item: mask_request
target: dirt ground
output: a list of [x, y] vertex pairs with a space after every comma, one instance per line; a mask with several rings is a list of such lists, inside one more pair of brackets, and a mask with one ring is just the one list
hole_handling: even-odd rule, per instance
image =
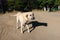
[[[34, 29], [32, 28], [30, 28], [30, 32], [31, 31], [29, 34], [26, 30], [23, 34], [20, 33], [20, 29], [16, 29], [16, 17], [12, 16], [9, 15], [13, 15], [17, 13], [15, 12], [13, 12], [4, 14], [0, 14], [0, 40], [60, 40], [60, 11], [52, 12], [46, 12], [38, 10], [33, 10], [33, 11], [35, 15], [35, 21], [32, 22], [33, 27], [34, 25]], [[24, 28], [24, 30], [25, 30], [25, 29]]]

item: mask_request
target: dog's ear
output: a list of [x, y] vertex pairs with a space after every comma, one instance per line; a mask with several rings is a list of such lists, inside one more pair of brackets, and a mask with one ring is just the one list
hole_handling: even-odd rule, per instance
[[28, 15], [26, 15], [26, 18], [28, 18]]

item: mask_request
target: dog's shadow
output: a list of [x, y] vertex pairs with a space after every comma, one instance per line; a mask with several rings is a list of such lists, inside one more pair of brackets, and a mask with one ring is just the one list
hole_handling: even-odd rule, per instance
[[32, 27], [30, 27], [31, 30], [31, 28], [33, 29], [29, 32], [32, 32], [36, 27], [41, 26], [47, 27], [48, 26], [47, 23], [35, 21], [33, 21], [28, 24], [32, 24]]

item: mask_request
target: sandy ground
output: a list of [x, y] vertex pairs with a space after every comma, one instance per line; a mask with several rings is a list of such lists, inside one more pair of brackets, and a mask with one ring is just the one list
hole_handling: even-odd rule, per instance
[[[30, 28], [30, 32], [31, 31], [29, 34], [26, 30], [23, 34], [20, 33], [20, 29], [16, 29], [16, 17], [10, 16], [11, 15], [16, 14], [14, 13], [8, 13], [0, 15], [0, 40], [60, 40], [60, 11], [54, 12], [45, 12], [37, 10], [35, 10], [33, 11], [35, 15], [35, 20], [37, 20], [32, 22], [32, 23], [34, 27], [35, 28]], [[25, 30], [25, 29], [24, 28], [24, 30]]]

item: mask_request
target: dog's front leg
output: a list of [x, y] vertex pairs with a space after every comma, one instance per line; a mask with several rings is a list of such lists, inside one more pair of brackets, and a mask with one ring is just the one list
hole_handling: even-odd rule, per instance
[[21, 23], [21, 33], [23, 33], [23, 25]]
[[29, 27], [29, 25], [26, 25], [26, 26], [28, 30], [28, 32], [30, 32]]

